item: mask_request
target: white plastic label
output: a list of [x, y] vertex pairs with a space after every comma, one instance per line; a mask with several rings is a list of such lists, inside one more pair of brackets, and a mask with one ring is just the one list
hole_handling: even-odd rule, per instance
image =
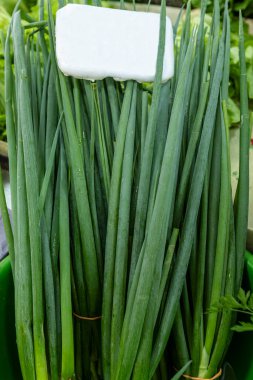
[[[78, 78], [94, 80], [112, 77], [116, 80], [135, 80], [141, 82], [153, 82], [155, 77], [160, 25], [160, 15], [154, 13], [129, 11], [84, 5], [69, 4], [57, 11], [56, 22], [56, 52], [59, 68], [64, 74]], [[166, 40], [162, 81], [166, 81], [173, 76], [174, 72], [173, 32], [170, 19], [166, 16]]]

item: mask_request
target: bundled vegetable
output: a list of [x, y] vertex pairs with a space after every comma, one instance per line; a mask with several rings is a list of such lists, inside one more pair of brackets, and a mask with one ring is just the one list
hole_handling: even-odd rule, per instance
[[[229, 65], [230, 41], [230, 22], [228, 13], [227, 4], [224, 12], [223, 33], [219, 36], [220, 25], [219, 4], [216, 0], [213, 18], [212, 30], [214, 34], [211, 55], [211, 59], [217, 61], [217, 66], [224, 65], [221, 85], [220, 89], [217, 88], [219, 100], [216, 106], [216, 118], [212, 121], [214, 130], [209, 149], [209, 155], [197, 225], [192, 249], [191, 258], [179, 309], [175, 321], [173, 329], [173, 337], [177, 348], [176, 359], [179, 364], [192, 360], [191, 375], [203, 378], [210, 378], [218, 372], [231, 339], [231, 333], [230, 329], [235, 320], [235, 316], [230, 310], [224, 310], [221, 314], [215, 307], [223, 296], [230, 297], [238, 293], [241, 284], [248, 215], [248, 202], [249, 192], [248, 187], [249, 159], [248, 155], [249, 147], [249, 119], [246, 70], [243, 33], [243, 21], [240, 17], [239, 37], [240, 41], [240, 68], [241, 80], [240, 84], [241, 100], [240, 161], [240, 173], [236, 198], [233, 206], [231, 183], [230, 158], [227, 112]], [[211, 88], [215, 85], [217, 70], [209, 80]], [[204, 22], [202, 8], [202, 19], [198, 33], [201, 41], [204, 37], [201, 33], [201, 26]]]
[[[235, 317], [229, 311], [206, 313], [224, 294], [237, 295], [241, 283], [247, 226], [249, 125], [242, 25], [240, 20], [241, 104], [241, 145], [239, 182], [234, 208], [231, 192], [227, 112], [230, 34], [228, 9], [226, 4], [223, 32], [220, 36], [218, 0], [216, 4], [211, 31], [208, 35], [204, 25], [205, 7], [204, 3], [199, 28], [191, 32], [189, 3], [180, 46], [175, 46], [175, 75], [169, 82], [162, 83], [163, 60], [165, 47], [166, 10], [164, 0], [161, 9], [159, 42], [155, 81], [151, 87], [131, 81], [120, 83], [109, 78], [94, 82], [65, 77], [56, 64], [54, 21], [51, 8], [48, 3], [48, 20], [44, 16], [44, 2], [41, 1], [39, 23], [26, 26], [28, 33], [25, 39], [17, 4], [7, 37], [5, 50], [6, 110], [13, 220], [11, 227], [4, 197], [0, 191], [0, 202], [7, 234], [15, 287], [15, 310], [17, 342], [23, 379], [87, 379], [122, 380], [169, 379], [176, 367], [181, 369], [173, 379], [179, 379], [184, 372], [206, 378], [214, 375], [220, 368]], [[171, 358], [169, 336], [173, 339], [175, 358]], [[49, 32], [50, 48], [44, 41]], [[176, 38], [178, 20], [174, 28]]]
[[[228, 117], [228, 121], [231, 127], [240, 125], [240, 81], [239, 58], [239, 46], [238, 23], [239, 11], [233, 13], [233, 2], [229, 1], [229, 11], [231, 20], [230, 49], [229, 97], [227, 103]], [[253, 105], [252, 103], [253, 95], [253, 38], [250, 26], [251, 20], [246, 20], [244, 24], [245, 55], [246, 59], [248, 90], [248, 95], [250, 100], [249, 107], [252, 113]], [[207, 12], [205, 16], [205, 28], [210, 29], [212, 24], [213, 1], [207, 1]], [[200, 9], [193, 9], [191, 16], [191, 28], [199, 25], [201, 17], [200, 14]], [[180, 40], [184, 23], [184, 18], [183, 16], [178, 28], [177, 39]], [[223, 19], [225, 2], [220, 0], [221, 11], [221, 19]], [[197, 2], [191, 1], [192, 6], [201, 6], [201, 2]], [[206, 37], [206, 44], [208, 41]], [[251, 6], [251, 7], [253, 11], [253, 6]], [[222, 24], [220, 29], [222, 30]]]

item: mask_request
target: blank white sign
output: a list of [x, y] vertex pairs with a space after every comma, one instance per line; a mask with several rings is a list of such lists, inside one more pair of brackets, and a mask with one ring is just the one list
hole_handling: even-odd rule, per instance
[[[132, 79], [141, 82], [154, 82], [159, 38], [160, 14], [119, 10], [85, 5], [69, 4], [57, 11], [56, 22], [56, 52], [59, 68], [65, 75], [92, 80], [101, 79], [112, 77], [116, 80], [127, 80]], [[166, 41], [163, 72], [163, 82], [174, 76], [173, 32], [170, 19], [166, 17]]]

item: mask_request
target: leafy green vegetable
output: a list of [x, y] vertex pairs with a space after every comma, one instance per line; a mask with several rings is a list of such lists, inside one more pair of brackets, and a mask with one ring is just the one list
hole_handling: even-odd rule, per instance
[[232, 328], [233, 331], [240, 332], [253, 331], [253, 294], [249, 291], [245, 292], [241, 287], [237, 297], [231, 296], [226, 296], [222, 297], [217, 305], [210, 309], [210, 313], [218, 309], [221, 310], [230, 310], [234, 311], [248, 315], [250, 320], [248, 322], [244, 321], [239, 321], [238, 324], [234, 325]]

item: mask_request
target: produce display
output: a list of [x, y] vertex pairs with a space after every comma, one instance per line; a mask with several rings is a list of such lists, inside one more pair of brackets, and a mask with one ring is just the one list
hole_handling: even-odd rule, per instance
[[[230, 16], [232, 16], [231, 31], [230, 70], [230, 78], [228, 106], [228, 118], [230, 125], [239, 125], [240, 119], [240, 111], [239, 106], [240, 100], [239, 87], [240, 77], [238, 69], [239, 60], [238, 37], [237, 31], [238, 27], [237, 23], [239, 11], [242, 10], [244, 16], [253, 18], [253, 0], [246, 0], [244, 1], [229, 1]], [[247, 23], [244, 23], [246, 58], [248, 88], [250, 103], [250, 110], [253, 111], [253, 38], [252, 33], [249, 33], [249, 27]], [[4, 96], [4, 71], [3, 69], [4, 65], [3, 54], [0, 54], [0, 140], [6, 140]], [[0, 0], [0, 31], [5, 35], [16, 1], [12, 0]], [[21, 3], [21, 15], [24, 20], [32, 21], [36, 21], [38, 16], [38, 5], [36, 0], [23, 0]], [[213, 0], [207, 0], [207, 12], [205, 20], [205, 25], [210, 28], [212, 20], [211, 15], [214, 3]], [[166, 5], [181, 7], [185, 2], [177, 0], [170, 0]], [[51, 0], [54, 15], [58, 7], [58, 0]], [[198, 0], [193, 0], [191, 3], [192, 7], [199, 8], [202, 3]], [[195, 15], [192, 19], [192, 25], [199, 22], [199, 17]], [[104, 1], [103, 4], [112, 8], [113, 2]], [[221, 11], [224, 9], [225, 0], [220, 0]], [[178, 33], [178, 39], [180, 39], [181, 33], [181, 26], [179, 26]], [[75, 3], [82, 3], [82, 0], [76, 0]], [[92, 5], [91, 0], [84, 2]], [[155, 0], [151, 2], [157, 4], [160, 2]], [[144, 1], [136, 1], [141, 3]]]
[[[231, 23], [231, 32], [230, 55], [230, 69], [229, 92], [229, 97], [227, 107], [230, 126], [239, 125], [240, 119], [240, 90], [239, 55], [238, 21], [239, 10], [243, 9], [245, 17], [253, 16], [250, 12], [246, 12], [247, 8], [253, 12], [253, 1], [250, 0], [248, 7], [245, 9], [245, 2], [237, 2], [229, 1], [229, 8]], [[253, 36], [250, 32], [249, 22], [253, 22], [250, 18], [248, 22], [244, 22], [244, 29], [245, 51], [247, 72], [248, 92], [250, 103], [250, 110], [253, 111]], [[192, 0], [191, 5], [197, 8], [192, 11], [191, 25], [192, 29], [194, 26], [199, 24], [200, 18], [200, 12], [198, 8], [202, 2]], [[212, 23], [212, 19], [213, 1], [207, 1], [207, 12], [205, 19], [205, 27], [210, 30]], [[180, 39], [181, 31], [181, 25], [179, 25], [178, 35], [178, 39]], [[225, 2], [222, 0], [220, 3], [221, 9], [224, 9]]]
[[[201, 17], [198, 26], [191, 28], [191, 3], [188, 3], [179, 44], [177, 36], [181, 13], [174, 27], [175, 49], [175, 76], [162, 84], [163, 61], [165, 46], [166, 6], [162, 0], [160, 18], [160, 32], [155, 81], [152, 86], [131, 81], [117, 82], [110, 78], [93, 82], [64, 76], [58, 68], [55, 53], [55, 24], [50, 2], [40, 1], [38, 22], [22, 24], [18, 3], [15, 8], [5, 41], [5, 104], [13, 220], [11, 225], [0, 175], [0, 205], [9, 247], [15, 290], [15, 315], [17, 344], [22, 375], [24, 380], [71, 379], [133, 380], [196, 378], [207, 379], [220, 377], [224, 357], [229, 345], [237, 315], [232, 308], [219, 307], [224, 298], [232, 300], [242, 293], [241, 287], [247, 230], [249, 187], [249, 114], [246, 59], [242, 15], [238, 23], [238, 34], [240, 89], [240, 142], [239, 175], [236, 196], [232, 198], [231, 182], [228, 111], [231, 37], [228, 5], [226, 1], [221, 22], [219, 1], [215, 0], [211, 28], [205, 28], [206, 1], [202, 2]], [[248, 296], [244, 305], [253, 302]]]
[[[6, 128], [5, 106], [4, 89], [4, 43], [6, 36], [7, 31], [11, 20], [11, 15], [16, 4], [17, 0], [0, 0], [0, 140], [7, 141]], [[32, 22], [37, 21], [38, 13], [38, 8], [39, 8], [37, 0], [22, 0], [20, 4], [21, 17], [24, 22]], [[58, 0], [52, 0], [52, 6], [54, 15], [58, 7]]]

